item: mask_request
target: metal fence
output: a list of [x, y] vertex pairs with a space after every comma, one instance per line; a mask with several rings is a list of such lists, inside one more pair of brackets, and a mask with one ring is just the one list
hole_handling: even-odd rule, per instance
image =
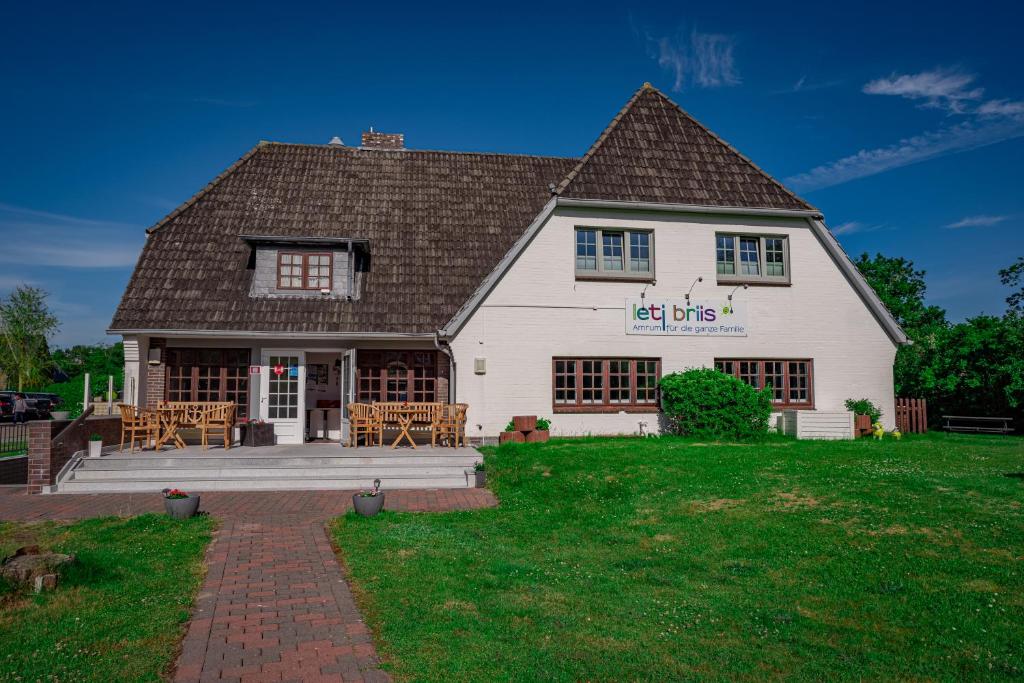
[[24, 423], [19, 424], [7, 423], [0, 423], [0, 457], [16, 455], [22, 455], [27, 453], [29, 431], [28, 424]]

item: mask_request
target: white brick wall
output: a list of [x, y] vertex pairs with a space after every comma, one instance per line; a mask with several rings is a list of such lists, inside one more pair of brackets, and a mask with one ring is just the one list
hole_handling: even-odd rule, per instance
[[[555, 434], [637, 433], [641, 419], [657, 430], [656, 414], [552, 414], [551, 357], [563, 355], [638, 356], [662, 358], [663, 373], [712, 364], [715, 357], [779, 358], [813, 358], [815, 407], [823, 411], [842, 411], [845, 398], [870, 398], [880, 404], [887, 429], [894, 425], [892, 366], [896, 347], [802, 219], [734, 218], [609, 211], [587, 213], [563, 208], [555, 213], [452, 342], [458, 364], [458, 400], [469, 404], [469, 436], [495, 436], [513, 414], [535, 414], [552, 417]], [[655, 230], [656, 283], [647, 290], [648, 297], [682, 297], [698, 275], [705, 278], [692, 292], [696, 299], [723, 299], [732, 288], [715, 284], [715, 230], [763, 232], [789, 235], [792, 285], [787, 287], [754, 287], [736, 292], [736, 300], [747, 302], [749, 334], [748, 338], [628, 336], [624, 333], [624, 299], [639, 296], [643, 284], [608, 282], [576, 282], [574, 272], [574, 228], [581, 225], [601, 227], [641, 227]], [[474, 375], [473, 358], [487, 358], [487, 375]]]

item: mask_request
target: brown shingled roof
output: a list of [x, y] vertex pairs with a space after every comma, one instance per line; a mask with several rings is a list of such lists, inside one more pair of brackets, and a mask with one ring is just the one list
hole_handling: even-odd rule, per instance
[[585, 155], [558, 187], [555, 193], [568, 198], [731, 207], [808, 210], [813, 208], [697, 121], [653, 86], [645, 83], [612, 121]]
[[[550, 198], [549, 184], [561, 180], [577, 160], [547, 157], [424, 151], [361, 150], [348, 147], [261, 143], [184, 205], [153, 227], [111, 325], [112, 329], [219, 330], [326, 333], [427, 333], [439, 328], [467, 298]], [[355, 302], [314, 299], [251, 299], [250, 246], [239, 238], [243, 235], [362, 238], [370, 240], [371, 262], [363, 281], [362, 298]]]

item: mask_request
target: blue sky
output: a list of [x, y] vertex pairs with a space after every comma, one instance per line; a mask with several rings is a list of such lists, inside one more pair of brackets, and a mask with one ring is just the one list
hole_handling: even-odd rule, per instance
[[580, 156], [636, 88], [650, 80], [700, 120], [819, 208], [851, 254], [867, 251], [907, 257], [928, 271], [929, 297], [955, 317], [1002, 312], [1005, 294], [995, 273], [1024, 252], [1024, 173], [1024, 42], [1018, 40], [1024, 9], [1009, 2], [931, 5], [923, 12], [920, 3], [811, 3], [780, 8], [779, 3], [509, 3], [502, 9], [426, 3], [177, 3], [21, 3], [6, 9], [0, 37], [0, 293], [24, 281], [45, 287], [63, 324], [57, 344], [101, 341], [144, 238], [144, 230], [208, 182], [260, 139], [323, 144], [336, 134], [352, 144], [366, 127], [404, 133], [409, 147]]

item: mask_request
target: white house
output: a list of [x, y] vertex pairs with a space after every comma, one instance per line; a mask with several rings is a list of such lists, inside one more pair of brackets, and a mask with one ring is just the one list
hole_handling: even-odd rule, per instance
[[516, 413], [550, 416], [554, 434], [629, 434], [659, 430], [657, 380], [665, 373], [698, 366], [717, 367], [769, 392], [778, 408], [824, 413], [842, 412], [845, 399], [868, 397], [880, 405], [888, 428], [894, 419], [892, 368], [895, 351], [907, 338], [827, 229], [820, 214], [687, 114], [656, 89], [645, 83], [581, 159], [409, 150], [400, 135], [364, 134], [362, 146], [262, 143], [148, 232], [148, 240], [109, 331], [125, 337], [127, 398], [142, 405], [164, 400], [235, 400], [242, 415], [272, 421], [279, 441], [301, 443], [313, 427], [336, 439], [346, 431], [346, 403], [377, 400], [447, 400], [469, 404], [468, 436], [493, 439]]

